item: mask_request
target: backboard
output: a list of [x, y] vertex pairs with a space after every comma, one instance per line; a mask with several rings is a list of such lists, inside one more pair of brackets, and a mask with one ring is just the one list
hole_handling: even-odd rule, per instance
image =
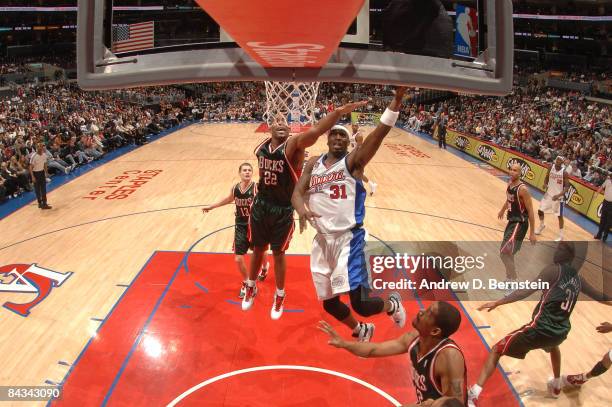
[[512, 85], [513, 47], [512, 4], [510, 0], [472, 0], [458, 1], [436, 0], [300, 0], [289, 2], [282, 0], [230, 0], [164, 1], [158, 6], [133, 6], [134, 2], [115, 0], [79, 0], [77, 35], [78, 82], [83, 89], [105, 89], [164, 84], [221, 81], [300, 81], [368, 83], [412, 86], [484, 94], [499, 95], [509, 93]]

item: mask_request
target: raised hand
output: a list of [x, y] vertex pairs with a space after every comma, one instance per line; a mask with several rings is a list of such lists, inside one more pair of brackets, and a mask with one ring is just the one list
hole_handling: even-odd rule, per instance
[[335, 347], [342, 347], [344, 341], [340, 335], [334, 330], [332, 326], [325, 321], [319, 321], [318, 329], [327, 334], [331, 338], [328, 340], [328, 344]]

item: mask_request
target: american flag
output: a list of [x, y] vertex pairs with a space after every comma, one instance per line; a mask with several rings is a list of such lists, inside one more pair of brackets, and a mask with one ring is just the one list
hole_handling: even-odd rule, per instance
[[114, 52], [126, 52], [135, 51], [152, 48], [154, 47], [154, 21], [132, 24], [122, 24], [114, 25], [112, 35], [113, 39], [112, 50]]

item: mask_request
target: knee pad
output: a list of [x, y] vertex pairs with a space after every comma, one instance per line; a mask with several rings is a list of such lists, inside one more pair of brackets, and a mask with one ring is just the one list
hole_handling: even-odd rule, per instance
[[323, 307], [326, 312], [334, 317], [336, 320], [341, 321], [347, 318], [350, 314], [350, 310], [348, 306], [341, 302], [339, 297], [335, 297], [330, 299], [323, 301]]
[[350, 291], [349, 295], [351, 300], [351, 305], [354, 311], [360, 315], [366, 317], [374, 315], [380, 313], [384, 308], [384, 301], [379, 297], [369, 297], [368, 290], [361, 287]]

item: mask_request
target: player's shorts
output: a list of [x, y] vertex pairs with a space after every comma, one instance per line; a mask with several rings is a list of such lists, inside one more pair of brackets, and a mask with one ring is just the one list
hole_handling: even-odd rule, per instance
[[319, 301], [329, 299], [357, 288], [361, 286], [369, 288], [370, 277], [365, 258], [366, 230], [358, 227], [348, 231], [328, 235], [318, 234], [314, 237], [310, 262], [312, 277]]
[[492, 347], [498, 354], [520, 359], [524, 359], [527, 353], [533, 350], [540, 349], [550, 352], [554, 347], [558, 346], [566, 339], [566, 335], [554, 336], [548, 336], [541, 333], [535, 328], [526, 325], [521, 328], [509, 334]]
[[546, 213], [552, 213], [558, 216], [564, 216], [564, 204], [563, 199], [557, 200], [553, 200], [552, 197], [545, 194], [540, 204], [539, 211]]
[[257, 197], [252, 205], [249, 223], [249, 240], [254, 247], [261, 247], [269, 245], [274, 252], [287, 250], [293, 234], [294, 228], [293, 209], [291, 206], [287, 207], [277, 206], [272, 204], [261, 198]]
[[501, 244], [500, 251], [502, 253], [510, 254], [514, 254], [520, 250], [523, 241], [525, 237], [529, 227], [528, 221], [521, 222], [519, 221], [509, 221], [504, 232], [504, 236]]
[[235, 230], [234, 237], [233, 250], [236, 255], [243, 255], [247, 253], [250, 248], [252, 248], [248, 238], [248, 224], [235, 224]]

